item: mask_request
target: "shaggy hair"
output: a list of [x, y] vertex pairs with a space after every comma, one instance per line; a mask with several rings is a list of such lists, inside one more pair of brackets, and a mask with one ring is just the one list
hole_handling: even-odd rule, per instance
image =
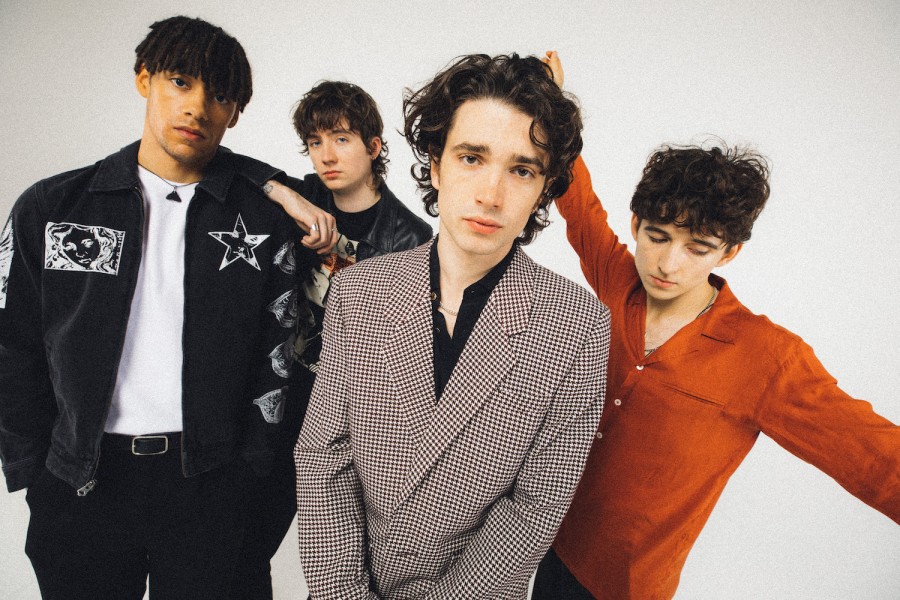
[[307, 140], [321, 130], [330, 130], [336, 128], [346, 118], [348, 129], [359, 135], [368, 150], [375, 137], [381, 138], [381, 151], [372, 161], [372, 170], [375, 184], [380, 185], [386, 175], [388, 159], [388, 148], [383, 136], [383, 122], [377, 105], [373, 98], [361, 88], [351, 83], [335, 81], [322, 81], [305, 94], [298, 103], [293, 113], [292, 119], [294, 127], [303, 144], [302, 153], [308, 154]]
[[251, 68], [243, 48], [237, 40], [218, 27], [198, 18], [176, 16], [151, 24], [149, 33], [136, 49], [135, 73], [139, 73], [144, 66], [151, 75], [161, 71], [175, 72], [202, 79], [207, 88], [224, 95], [227, 99], [236, 103], [238, 109], [241, 113], [252, 97], [252, 81]]
[[719, 237], [730, 247], [750, 240], [753, 224], [765, 206], [770, 190], [768, 181], [769, 167], [766, 158], [747, 148], [730, 148], [724, 144], [706, 149], [699, 146], [663, 146], [654, 152], [649, 158], [631, 201], [631, 210], [639, 219], [687, 227], [694, 233]]
[[520, 57], [516, 54], [494, 56], [475, 54], [459, 58], [418, 91], [407, 89], [404, 98], [404, 134], [412, 148], [418, 163], [411, 169], [421, 191], [426, 210], [431, 216], [437, 216], [437, 190], [432, 186], [431, 161], [439, 162], [457, 110], [466, 101], [480, 99], [494, 99], [505, 103], [532, 118], [530, 141], [547, 153], [546, 181], [537, 209], [530, 217], [518, 241], [523, 244], [529, 243], [539, 231], [548, 225], [548, 208], [552, 200], [564, 194], [572, 180], [572, 166], [582, 147], [582, 123], [579, 106], [574, 96], [564, 92], [553, 82], [550, 68], [536, 57]]

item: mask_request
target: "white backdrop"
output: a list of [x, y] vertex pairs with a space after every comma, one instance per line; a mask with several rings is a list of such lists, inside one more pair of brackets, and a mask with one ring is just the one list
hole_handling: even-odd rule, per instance
[[[752, 143], [773, 161], [772, 196], [750, 242], [735, 262], [721, 271], [744, 303], [801, 335], [850, 394], [870, 400], [878, 412], [900, 423], [900, 372], [895, 348], [900, 338], [898, 247], [900, 239], [900, 5], [894, 0], [809, 3], [788, 0], [648, 2], [393, 2], [389, 1], [265, 2], [194, 0], [148, 2], [0, 0], [0, 165], [0, 220], [20, 193], [39, 178], [92, 163], [140, 136], [144, 102], [133, 88], [133, 51], [151, 22], [175, 14], [197, 15], [224, 27], [244, 44], [254, 69], [255, 96], [224, 144], [300, 175], [310, 170], [289, 124], [290, 106], [318, 79], [349, 79], [368, 90], [381, 103], [392, 160], [388, 180], [393, 190], [423, 215], [408, 170], [413, 158], [399, 134], [401, 88], [423, 82], [454, 57], [463, 53], [560, 50], [567, 72], [567, 88], [581, 97], [585, 118], [585, 156], [619, 233], [628, 234], [628, 202], [647, 154], [661, 142], [691, 142], [713, 133], [732, 143]], [[900, 528], [845, 492], [830, 479], [763, 438], [733, 478], [688, 561], [678, 599], [829, 599], [896, 600], [900, 595]], [[40, 597], [23, 548], [28, 515], [23, 493], [0, 495], [0, 597], [28, 600]], [[559, 217], [528, 251], [536, 260], [584, 283]], [[288, 538], [275, 564], [276, 594], [281, 599], [306, 598], [293, 540]]]

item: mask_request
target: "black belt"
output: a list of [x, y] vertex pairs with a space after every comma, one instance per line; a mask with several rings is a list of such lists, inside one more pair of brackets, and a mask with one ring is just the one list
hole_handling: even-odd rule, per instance
[[135, 436], [108, 433], [104, 434], [104, 451], [111, 450], [115, 452], [124, 451], [136, 456], [150, 456], [163, 454], [170, 450], [180, 449], [182, 432], [168, 432], [170, 433], [147, 434]]

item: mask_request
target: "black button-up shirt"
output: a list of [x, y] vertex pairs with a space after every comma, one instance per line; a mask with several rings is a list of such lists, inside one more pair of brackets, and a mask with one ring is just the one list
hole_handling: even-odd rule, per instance
[[439, 310], [440, 296], [440, 268], [436, 239], [431, 248], [430, 255], [430, 280], [433, 322], [433, 347], [435, 394], [438, 401], [456, 365], [470, 334], [482, 312], [490, 295], [505, 273], [516, 251], [517, 243], [514, 244], [506, 256], [482, 278], [465, 289], [456, 320], [453, 337], [449, 334], [444, 316]]

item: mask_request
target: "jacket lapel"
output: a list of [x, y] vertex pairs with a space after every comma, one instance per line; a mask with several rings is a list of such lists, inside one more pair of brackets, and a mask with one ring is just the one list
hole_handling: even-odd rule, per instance
[[435, 403], [433, 368], [433, 342], [428, 259], [430, 243], [411, 251], [411, 259], [408, 273], [398, 273], [398, 286], [394, 301], [385, 315], [394, 325], [385, 348], [385, 360], [395, 383], [399, 402], [414, 448], [418, 445], [434, 411]]
[[[516, 362], [517, 356], [512, 338], [527, 326], [530, 309], [534, 263], [519, 249], [505, 274], [491, 295], [469, 338], [438, 405], [433, 408], [431, 416], [420, 431], [421, 437], [417, 438], [418, 450], [409, 470], [398, 500], [402, 501], [413, 491], [432, 465], [459, 434], [503, 380]], [[434, 402], [433, 365], [432, 351], [429, 347], [427, 371], [431, 376], [429, 396]], [[430, 304], [428, 318], [430, 323]]]

